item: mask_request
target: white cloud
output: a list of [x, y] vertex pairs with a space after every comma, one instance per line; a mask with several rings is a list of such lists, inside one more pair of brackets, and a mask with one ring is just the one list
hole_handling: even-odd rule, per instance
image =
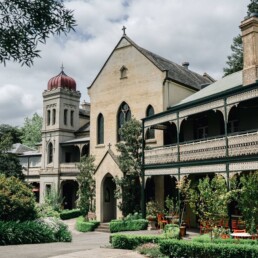
[[46, 45], [40, 45], [42, 59], [36, 59], [32, 68], [22, 67], [17, 64], [9, 63], [0, 70], [0, 109], [0, 123], [10, 123], [14, 125], [20, 125], [26, 116], [42, 110], [42, 93], [47, 87], [48, 80], [59, 73], [61, 64], [63, 63], [67, 74], [75, 79], [77, 83], [77, 89], [81, 91], [83, 99], [89, 100], [86, 89], [91, 83], [122, 35], [122, 25], [127, 27], [126, 33], [132, 40], [142, 47], [173, 61], [180, 64], [185, 61], [190, 61], [190, 69], [201, 73], [206, 72], [217, 79], [222, 76], [227, 56], [231, 53], [230, 47], [233, 37], [240, 33], [238, 26], [246, 14], [246, 7], [250, 0], [179, 0], [114, 0], [110, 1], [96, 0], [73, 0], [66, 3], [68, 8], [73, 10], [78, 25], [75, 32], [69, 33], [67, 37], [63, 36], [49, 38]]

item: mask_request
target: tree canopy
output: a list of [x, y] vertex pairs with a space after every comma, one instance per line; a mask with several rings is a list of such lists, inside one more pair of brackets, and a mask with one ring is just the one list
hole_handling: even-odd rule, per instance
[[42, 136], [41, 138], [41, 133], [43, 118], [36, 113], [34, 113], [32, 117], [33, 118], [26, 117], [25, 120], [23, 127], [21, 128], [22, 136], [21, 134], [22, 143], [27, 146], [30, 147], [35, 147], [36, 144], [40, 142], [41, 142]]
[[[243, 69], [243, 49], [242, 38], [240, 34], [239, 35], [233, 38], [233, 42], [231, 46], [232, 54], [226, 58], [229, 59], [226, 61], [227, 67], [223, 68], [224, 74], [224, 76], [228, 75], [241, 70]], [[258, 0], [251, 0], [247, 7], [247, 14], [248, 16], [253, 13], [258, 13]]]
[[30, 66], [33, 64], [33, 59], [40, 56], [37, 47], [39, 43], [45, 43], [47, 38], [51, 35], [63, 33], [67, 34], [70, 30], [74, 30], [76, 24], [71, 10], [66, 9], [62, 0], [1, 0], [0, 5], [0, 62], [6, 64], [7, 61], [13, 61]]
[[116, 145], [118, 151], [120, 155], [118, 157], [119, 162], [119, 166], [124, 175], [121, 179], [117, 177], [115, 179], [117, 188], [116, 189], [116, 198], [122, 198], [122, 202], [118, 206], [122, 212], [124, 216], [128, 215], [130, 213], [138, 212], [140, 209], [140, 187], [141, 159], [142, 155], [141, 150], [141, 123], [134, 118], [125, 123], [119, 132], [123, 140]]

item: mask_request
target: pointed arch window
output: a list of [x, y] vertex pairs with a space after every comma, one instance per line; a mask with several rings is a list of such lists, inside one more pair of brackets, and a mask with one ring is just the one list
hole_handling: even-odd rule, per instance
[[53, 144], [50, 142], [48, 145], [48, 164], [53, 162]]
[[125, 122], [129, 121], [131, 118], [131, 111], [129, 105], [125, 102], [123, 102], [120, 106], [118, 110], [117, 119], [117, 140], [119, 141], [123, 140], [123, 139], [120, 133], [120, 129], [121, 129]]
[[[155, 137], [155, 130], [150, 128], [148, 128], [146, 132], [146, 139], [154, 139]], [[154, 109], [150, 104], [147, 108], [146, 113], [146, 117], [148, 117], [154, 115]]]
[[128, 69], [124, 66], [122, 66], [120, 70], [120, 79], [124, 79], [127, 78], [127, 73]]
[[55, 125], [56, 121], [56, 109], [53, 109], [52, 112], [52, 124]]
[[98, 115], [97, 122], [97, 144], [103, 144], [104, 142], [104, 118], [102, 114], [101, 113]]
[[50, 125], [51, 117], [51, 111], [49, 110], [47, 110], [47, 125]]

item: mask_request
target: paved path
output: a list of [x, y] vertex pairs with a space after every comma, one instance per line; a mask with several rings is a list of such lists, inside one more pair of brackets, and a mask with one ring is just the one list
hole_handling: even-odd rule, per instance
[[109, 245], [109, 233], [93, 232], [83, 233], [75, 231], [74, 228], [75, 219], [66, 221], [73, 235], [73, 241], [70, 243], [58, 243], [40, 244], [20, 245], [0, 246], [0, 258], [66, 258], [117, 258], [121, 257], [126, 258], [140, 258], [145, 257], [135, 252], [129, 250], [111, 249]]

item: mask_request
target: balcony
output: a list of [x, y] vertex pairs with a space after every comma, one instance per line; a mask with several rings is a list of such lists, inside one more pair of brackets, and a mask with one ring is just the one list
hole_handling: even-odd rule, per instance
[[78, 163], [61, 163], [60, 166], [60, 172], [63, 173], [79, 173], [79, 170], [77, 166]]
[[[226, 157], [226, 136], [220, 137], [200, 140], [191, 142], [180, 143], [179, 145], [172, 145], [154, 148], [149, 150], [145, 150], [145, 165], [159, 164], [163, 164], [177, 162], [182, 162], [200, 160], [205, 160]], [[231, 157], [258, 154], [258, 131], [253, 132], [246, 132], [228, 136], [228, 156]]]

